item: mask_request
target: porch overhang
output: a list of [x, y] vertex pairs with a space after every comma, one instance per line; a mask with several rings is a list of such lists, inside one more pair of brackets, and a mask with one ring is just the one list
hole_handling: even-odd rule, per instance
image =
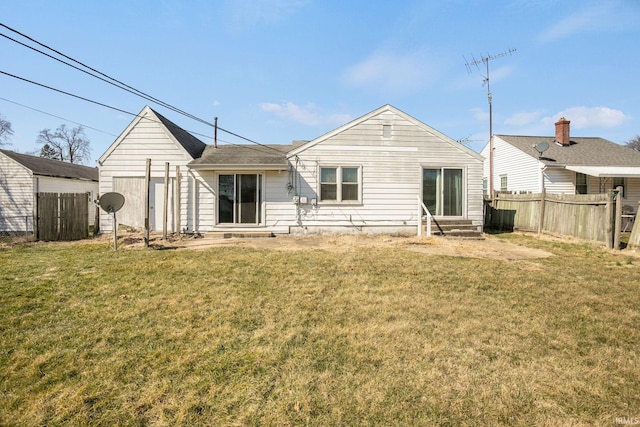
[[640, 166], [573, 166], [567, 165], [565, 168], [572, 171], [582, 173], [590, 176], [602, 178], [615, 177], [640, 178]]

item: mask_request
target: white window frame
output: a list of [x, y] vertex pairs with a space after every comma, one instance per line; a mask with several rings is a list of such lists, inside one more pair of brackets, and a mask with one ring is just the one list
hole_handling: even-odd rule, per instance
[[503, 192], [507, 192], [508, 190], [508, 175], [506, 174], [502, 174], [499, 176], [500, 180], [500, 191]]
[[[334, 164], [322, 164], [318, 166], [317, 177], [317, 188], [318, 202], [320, 205], [343, 204], [357, 205], [362, 204], [362, 165], [348, 164], [342, 164], [338, 165]], [[343, 168], [350, 168], [357, 169], [357, 200], [342, 200], [342, 172]], [[322, 200], [322, 169], [326, 168], [336, 168], [336, 200]]]

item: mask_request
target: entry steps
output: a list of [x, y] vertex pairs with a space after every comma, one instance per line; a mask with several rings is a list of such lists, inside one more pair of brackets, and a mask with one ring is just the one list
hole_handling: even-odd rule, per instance
[[[463, 239], [469, 239], [482, 240], [484, 239], [483, 235], [478, 226], [472, 224], [472, 221], [467, 219], [432, 219], [431, 224], [431, 231], [432, 235], [436, 236], [453, 237]], [[426, 234], [426, 221], [423, 221], [423, 229]]]

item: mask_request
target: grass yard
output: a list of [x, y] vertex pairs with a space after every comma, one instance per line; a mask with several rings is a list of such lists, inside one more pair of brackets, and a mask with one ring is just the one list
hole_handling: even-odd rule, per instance
[[546, 241], [519, 235], [503, 235], [500, 239], [553, 252], [553, 257], [510, 261], [423, 254], [397, 247], [356, 247], [338, 251], [318, 249], [283, 251], [228, 246], [201, 250], [111, 250], [110, 243], [52, 243], [0, 249], [0, 394], [0, 425], [454, 425], [570, 425], [574, 426], [615, 425], [640, 419], [640, 258], [609, 252], [595, 246]]

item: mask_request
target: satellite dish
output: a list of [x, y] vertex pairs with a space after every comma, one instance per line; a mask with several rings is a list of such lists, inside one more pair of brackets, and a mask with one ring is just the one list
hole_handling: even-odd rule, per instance
[[539, 153], [539, 157], [547, 150], [549, 149], [549, 144], [546, 142], [541, 142], [539, 143], [534, 145], [533, 148], [537, 150]]
[[123, 207], [125, 200], [124, 196], [122, 194], [115, 192], [110, 192], [104, 194], [100, 197], [98, 202], [100, 207], [104, 210], [109, 213], [114, 213], [118, 211]]
[[105, 211], [113, 215], [113, 246], [114, 250], [117, 250], [117, 229], [116, 212], [122, 208], [124, 204], [125, 200], [124, 196], [122, 194], [115, 192], [110, 192], [104, 194], [99, 198], [98, 203], [101, 208]]

